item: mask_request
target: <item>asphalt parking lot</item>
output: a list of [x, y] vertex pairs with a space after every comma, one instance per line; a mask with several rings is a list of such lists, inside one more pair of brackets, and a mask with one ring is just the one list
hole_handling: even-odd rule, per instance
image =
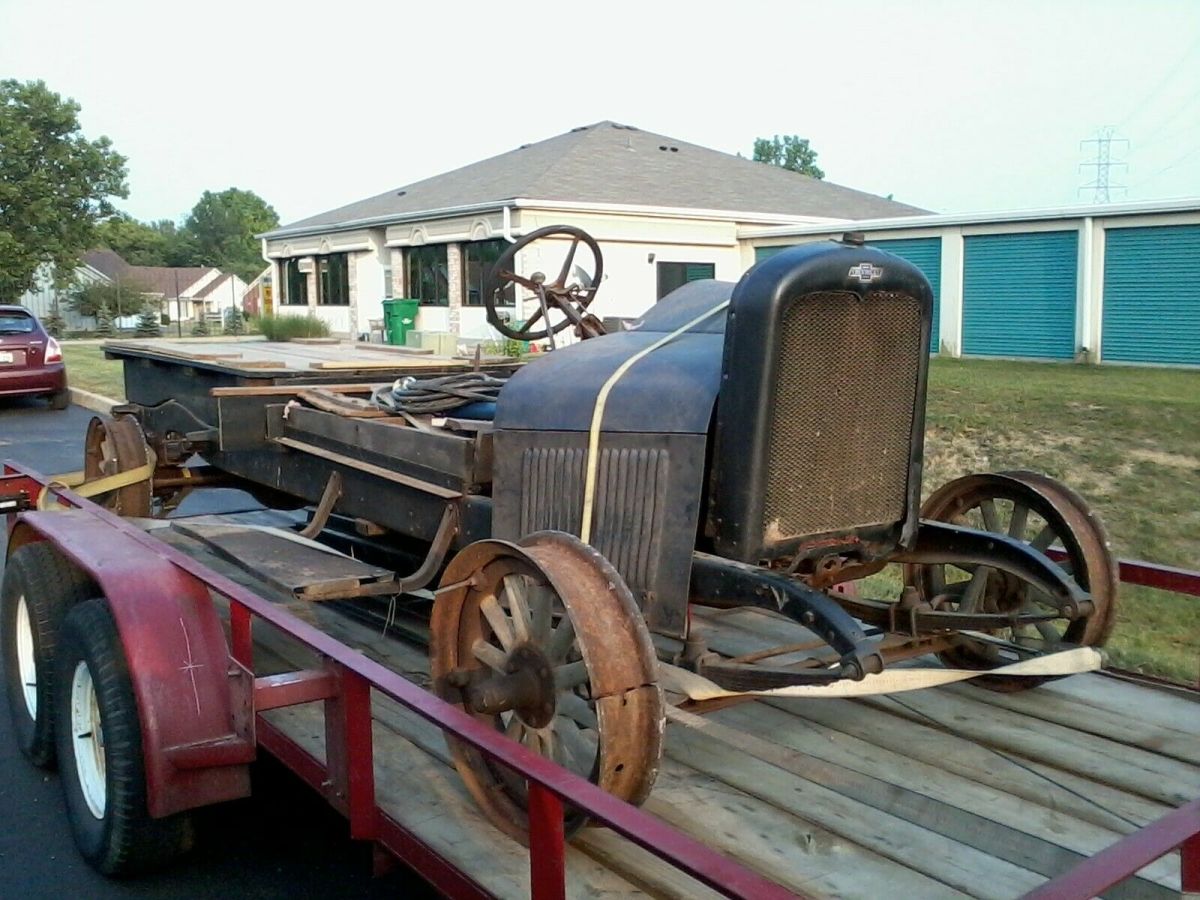
[[[222, 898], [421, 897], [434, 895], [417, 877], [398, 869], [379, 879], [372, 878], [370, 846], [349, 840], [347, 825], [315, 793], [272, 759], [261, 759], [253, 769], [254, 797], [195, 813], [196, 846], [191, 855], [171, 869], [132, 880], [114, 881], [94, 873], [79, 857], [71, 840], [57, 775], [34, 768], [22, 757], [10, 734], [10, 717], [4, 693], [0, 695], [0, 897], [31, 899], [73, 897], [104, 898]], [[93, 413], [74, 406], [57, 413], [40, 401], [0, 400], [0, 459], [11, 458], [49, 474], [81, 468], [84, 431]], [[245, 509], [246, 494], [225, 491], [198, 493], [194, 503], [215, 512], [222, 503]]]

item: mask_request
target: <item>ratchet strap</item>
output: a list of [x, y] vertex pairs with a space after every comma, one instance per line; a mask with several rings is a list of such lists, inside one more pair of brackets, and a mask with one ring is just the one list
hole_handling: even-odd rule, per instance
[[727, 690], [701, 675], [664, 663], [659, 664], [659, 681], [664, 690], [685, 695], [688, 699], [697, 701], [739, 696], [781, 697], [812, 699], [841, 698], [900, 693], [965, 681], [982, 675], [1059, 676], [1100, 670], [1103, 664], [1103, 654], [1091, 647], [1079, 647], [1049, 654], [988, 670], [972, 670], [929, 668], [905, 668], [889, 669], [877, 674], [869, 674], [859, 681], [845, 679], [825, 684], [798, 685], [765, 690], [740, 692]]
[[70, 489], [79, 496], [91, 497], [151, 479], [157, 465], [151, 450], [147, 449], [147, 462], [141, 466], [111, 475], [93, 479], [89, 481], [83, 471], [79, 471], [55, 475], [40, 491], [37, 501], [37, 510], [45, 510], [59, 508], [50, 501], [55, 488]]
[[584, 499], [581, 517], [580, 538], [584, 544], [590, 543], [595, 493], [598, 471], [599, 441], [603, 417], [608, 397], [614, 386], [632, 366], [647, 355], [679, 337], [697, 325], [729, 306], [730, 300], [725, 300], [644, 348], [623, 362], [604, 383], [597, 395], [589, 431]]

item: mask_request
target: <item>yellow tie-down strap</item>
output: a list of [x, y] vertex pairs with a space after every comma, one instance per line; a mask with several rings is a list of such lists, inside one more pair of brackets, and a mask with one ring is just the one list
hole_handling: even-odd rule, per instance
[[83, 471], [78, 471], [56, 475], [42, 488], [37, 501], [37, 509], [42, 510], [61, 508], [50, 500], [56, 488], [70, 489], [80, 496], [91, 497], [151, 479], [155, 471], [156, 463], [152, 453], [148, 451], [146, 464], [116, 474], [93, 479], [89, 481]]
[[684, 695], [695, 701], [741, 696], [779, 697], [817, 699], [842, 698], [899, 693], [950, 684], [985, 675], [1024, 676], [1039, 677], [1077, 674], [1102, 669], [1104, 658], [1100, 652], [1090, 647], [1078, 647], [1068, 650], [1052, 653], [989, 670], [964, 670], [933, 668], [900, 668], [867, 675], [859, 682], [847, 679], [827, 684], [800, 685], [757, 691], [740, 692], [727, 690], [701, 675], [664, 663], [659, 666], [660, 683], [664, 690]]

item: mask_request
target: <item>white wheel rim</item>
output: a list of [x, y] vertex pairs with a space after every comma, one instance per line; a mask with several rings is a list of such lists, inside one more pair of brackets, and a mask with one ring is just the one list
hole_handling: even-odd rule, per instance
[[37, 688], [37, 672], [33, 634], [28, 607], [24, 595], [18, 598], [16, 613], [15, 633], [18, 676], [21, 682], [24, 701], [30, 717], [36, 720], [38, 707]]
[[92, 676], [86, 662], [80, 661], [76, 666], [71, 685], [71, 730], [76, 770], [81, 791], [91, 813], [98, 819], [103, 819], [106, 805], [106, 762], [101, 717]]

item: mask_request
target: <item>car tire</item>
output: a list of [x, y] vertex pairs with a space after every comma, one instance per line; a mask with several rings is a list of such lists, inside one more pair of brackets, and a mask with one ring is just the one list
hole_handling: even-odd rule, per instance
[[90, 580], [46, 541], [20, 546], [8, 560], [0, 596], [0, 660], [14, 733], [22, 753], [38, 767], [53, 767], [55, 756], [54, 725], [54, 661], [58, 636], [64, 618], [71, 607], [95, 594]]
[[119, 634], [106, 598], [93, 598], [75, 606], [63, 622], [56, 669], [60, 687], [56, 700], [56, 738], [61, 780], [73, 837], [81, 854], [94, 869], [108, 876], [128, 875], [161, 867], [185, 852], [191, 844], [190, 818], [184, 813], [156, 819], [149, 815], [139, 712]]
[[49, 400], [52, 410], [61, 411], [67, 409], [70, 404], [70, 393], [68, 389], [64, 389], [49, 396]]

